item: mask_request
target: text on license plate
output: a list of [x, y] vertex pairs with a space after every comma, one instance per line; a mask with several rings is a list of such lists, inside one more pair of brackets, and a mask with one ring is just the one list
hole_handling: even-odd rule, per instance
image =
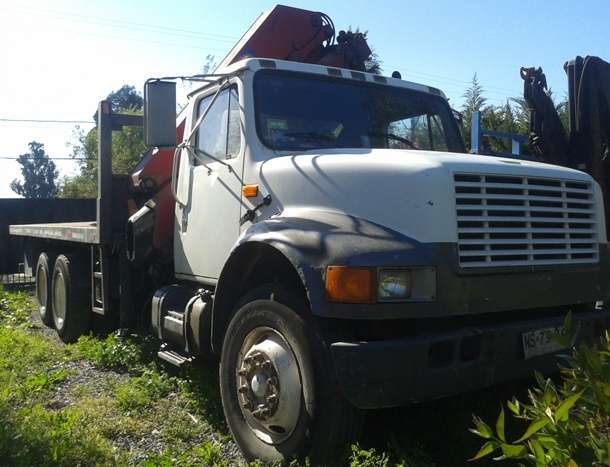
[[555, 336], [565, 333], [564, 327], [558, 326], [560, 327], [550, 327], [526, 332], [522, 334], [522, 340], [525, 359], [555, 352], [564, 348], [557, 340]]

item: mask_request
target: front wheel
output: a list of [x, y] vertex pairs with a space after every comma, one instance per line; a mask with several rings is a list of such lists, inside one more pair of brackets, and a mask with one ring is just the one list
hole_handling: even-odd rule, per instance
[[331, 369], [328, 352], [312, 323], [303, 318], [303, 308], [295, 297], [283, 292], [265, 290], [255, 294], [240, 307], [229, 324], [223, 345], [220, 368], [220, 382], [223, 407], [228, 424], [237, 443], [247, 460], [261, 459], [265, 461], [286, 463], [295, 458], [309, 457], [314, 463], [327, 464], [343, 453], [347, 443], [356, 436], [361, 423], [361, 413], [347, 402], [338, 391]]

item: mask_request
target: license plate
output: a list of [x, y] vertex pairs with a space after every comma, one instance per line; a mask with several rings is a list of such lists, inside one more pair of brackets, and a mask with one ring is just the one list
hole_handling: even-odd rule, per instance
[[525, 359], [547, 354], [555, 352], [564, 348], [560, 343], [558, 343], [555, 336], [565, 333], [564, 327], [558, 326], [560, 327], [550, 327], [526, 332], [522, 334], [522, 340]]

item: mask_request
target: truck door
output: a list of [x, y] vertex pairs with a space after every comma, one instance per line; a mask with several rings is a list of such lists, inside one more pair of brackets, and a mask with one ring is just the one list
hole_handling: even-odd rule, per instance
[[[221, 90], [197, 131], [194, 143], [199, 149], [213, 157], [204, 156], [202, 152], [182, 151], [177, 189], [181, 203], [176, 203], [175, 234], [174, 240], [175, 268], [177, 277], [189, 277], [205, 282], [212, 282], [217, 279], [232, 247], [238, 237], [241, 199], [243, 160], [242, 128], [238, 84], [234, 83]], [[192, 118], [193, 123], [203, 113], [212, 101], [216, 88], [196, 102]]]

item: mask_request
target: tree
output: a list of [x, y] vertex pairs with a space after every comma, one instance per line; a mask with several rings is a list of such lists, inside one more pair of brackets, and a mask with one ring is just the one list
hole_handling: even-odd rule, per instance
[[[508, 99], [504, 104], [496, 106], [487, 104], [487, 99], [484, 95], [484, 91], [475, 73], [470, 86], [463, 95], [464, 101], [462, 108], [462, 114], [464, 121], [465, 138], [466, 146], [470, 147], [471, 119], [472, 113], [476, 111], [481, 112], [481, 126], [486, 129], [507, 133], [519, 134], [529, 136], [529, 128], [530, 112], [527, 102], [521, 97]], [[569, 111], [567, 97], [558, 103], [554, 99], [553, 93], [551, 89], [546, 92], [554, 102], [557, 113], [566, 131], [569, 131]], [[485, 138], [484, 147], [492, 152], [511, 153], [511, 142], [503, 139], [493, 138]], [[521, 148], [521, 152], [525, 154], [533, 153], [527, 141]]]
[[205, 74], [210, 74], [214, 72], [218, 65], [217, 63], [214, 55], [209, 54], [204, 58], [204, 63], [202, 67], [202, 73]]
[[361, 34], [363, 38], [367, 43], [371, 51], [371, 55], [364, 61], [364, 71], [374, 74], [381, 74], [382, 70], [381, 66], [382, 62], [372, 46], [368, 42], [368, 31], [360, 31], [358, 26], [354, 31], [350, 25], [346, 33], [347, 36], [351, 36]]
[[[97, 196], [97, 152], [98, 146], [96, 128], [86, 132], [81, 128], [77, 126], [74, 133], [75, 143], [72, 147], [72, 157], [78, 161], [80, 172], [77, 176], [63, 178], [60, 183], [59, 196], [65, 198], [80, 197], [91, 198]], [[129, 174], [140, 160], [142, 154], [146, 149], [143, 139], [143, 129], [139, 127], [125, 127], [120, 131], [114, 131], [112, 135], [112, 169], [114, 174]], [[119, 90], [109, 94], [108, 99], [111, 103], [113, 112], [142, 115], [143, 99], [134, 86], [124, 85]]]
[[33, 141], [29, 143], [29, 152], [18, 156], [18, 162], [21, 166], [21, 170], [23, 181], [13, 180], [10, 185], [11, 189], [16, 193], [26, 198], [51, 198], [56, 196], [57, 192], [56, 180], [58, 175], [55, 163], [51, 160], [45, 152], [43, 144]]
[[487, 100], [483, 95], [484, 91], [478, 80], [476, 72], [473, 76], [470, 87], [466, 90], [463, 96], [465, 100], [463, 107], [463, 111], [470, 114], [476, 111], [481, 111], [486, 104]]
[[462, 107], [462, 111], [464, 131], [464, 136], [467, 148], [470, 148], [471, 124], [473, 112], [482, 112], [487, 101], [483, 94], [484, 91], [478, 80], [476, 72], [473, 76], [470, 87], [465, 92], [462, 97], [464, 98], [464, 103]]
[[113, 112], [117, 112], [120, 110], [143, 110], [143, 98], [133, 85], [124, 85], [118, 90], [110, 93], [106, 99], [110, 101]]

